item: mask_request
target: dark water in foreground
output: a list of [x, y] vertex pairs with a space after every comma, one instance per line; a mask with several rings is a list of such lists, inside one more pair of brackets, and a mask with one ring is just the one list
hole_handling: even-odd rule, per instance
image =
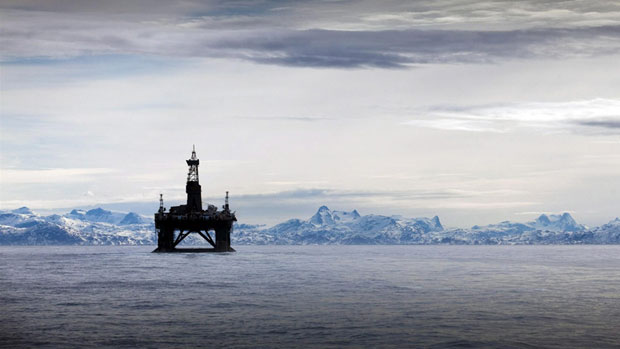
[[547, 347], [620, 348], [620, 246], [285, 246], [263, 247], [238, 246], [235, 254], [150, 254], [152, 247], [0, 247], [0, 347], [195, 347], [414, 347], [447, 348], [491, 347], [512, 348]]

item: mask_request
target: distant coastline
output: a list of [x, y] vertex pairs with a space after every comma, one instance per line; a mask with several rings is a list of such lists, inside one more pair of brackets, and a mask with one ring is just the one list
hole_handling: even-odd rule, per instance
[[[336, 211], [322, 205], [308, 220], [292, 219], [270, 227], [262, 225], [236, 224], [232, 236], [232, 245], [433, 245], [437, 244], [470, 245], [481, 245], [620, 244], [620, 219], [616, 218], [601, 226], [590, 228], [576, 222], [569, 213], [558, 215], [541, 215], [535, 221], [518, 223], [508, 221], [484, 226], [474, 226], [470, 228], [444, 228], [438, 217], [406, 218], [399, 216], [361, 215], [356, 211]], [[133, 212], [126, 213], [114, 212], [98, 208], [86, 211], [73, 210], [63, 215], [56, 214], [47, 216], [40, 215], [25, 207], [9, 211], [0, 211], [0, 245], [152, 245], [156, 244], [155, 231], [152, 219]], [[200, 244], [199, 240], [188, 239], [187, 244], [193, 245]]]

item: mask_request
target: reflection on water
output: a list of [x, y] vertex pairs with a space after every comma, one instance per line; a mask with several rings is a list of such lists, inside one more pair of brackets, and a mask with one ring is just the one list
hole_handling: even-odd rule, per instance
[[617, 327], [620, 322], [620, 246], [239, 246], [234, 254], [151, 254], [152, 247], [0, 247], [0, 347], [12, 348], [21, 346], [66, 347], [104, 346], [115, 347], [309, 347], [500, 347], [504, 348], [543, 347], [555, 348], [578, 347], [620, 347]]

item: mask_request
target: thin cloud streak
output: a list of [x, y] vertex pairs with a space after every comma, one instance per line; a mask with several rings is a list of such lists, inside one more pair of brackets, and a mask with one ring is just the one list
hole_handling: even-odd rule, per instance
[[558, 103], [526, 103], [486, 106], [460, 106], [434, 107], [418, 112], [426, 117], [412, 120], [403, 123], [409, 126], [458, 131], [505, 133], [520, 128], [528, 128], [548, 132], [573, 132], [590, 134], [593, 127], [611, 133], [617, 133], [620, 129], [620, 100], [604, 99], [589, 100]]
[[605, 128], [614, 130], [616, 129], [620, 129], [620, 116], [617, 117], [613, 119], [586, 120], [578, 121], [576, 123], [583, 126], [587, 126], [601, 128]]
[[328, 117], [316, 117], [294, 116], [254, 116], [250, 117], [244, 116], [242, 117], [237, 117], [240, 119], [252, 120], [271, 121], [284, 121], [313, 122], [332, 121], [336, 118]]
[[118, 170], [109, 168], [58, 168], [54, 169], [36, 169], [31, 170], [17, 169], [2, 169], [2, 173], [0, 177], [3, 185], [20, 184], [31, 184], [64, 183], [87, 182], [96, 180], [98, 176], [101, 176], [116, 172]]

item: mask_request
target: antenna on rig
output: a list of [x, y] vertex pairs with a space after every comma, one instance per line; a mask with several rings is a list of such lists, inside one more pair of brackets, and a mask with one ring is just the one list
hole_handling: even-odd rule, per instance
[[165, 212], [165, 209], [163, 199], [163, 195], [164, 194], [160, 193], [160, 202], [159, 211], [157, 212], [161, 213]]
[[226, 191], [225, 202], [224, 208], [225, 210], [229, 210], [229, 193], [230, 192]]

